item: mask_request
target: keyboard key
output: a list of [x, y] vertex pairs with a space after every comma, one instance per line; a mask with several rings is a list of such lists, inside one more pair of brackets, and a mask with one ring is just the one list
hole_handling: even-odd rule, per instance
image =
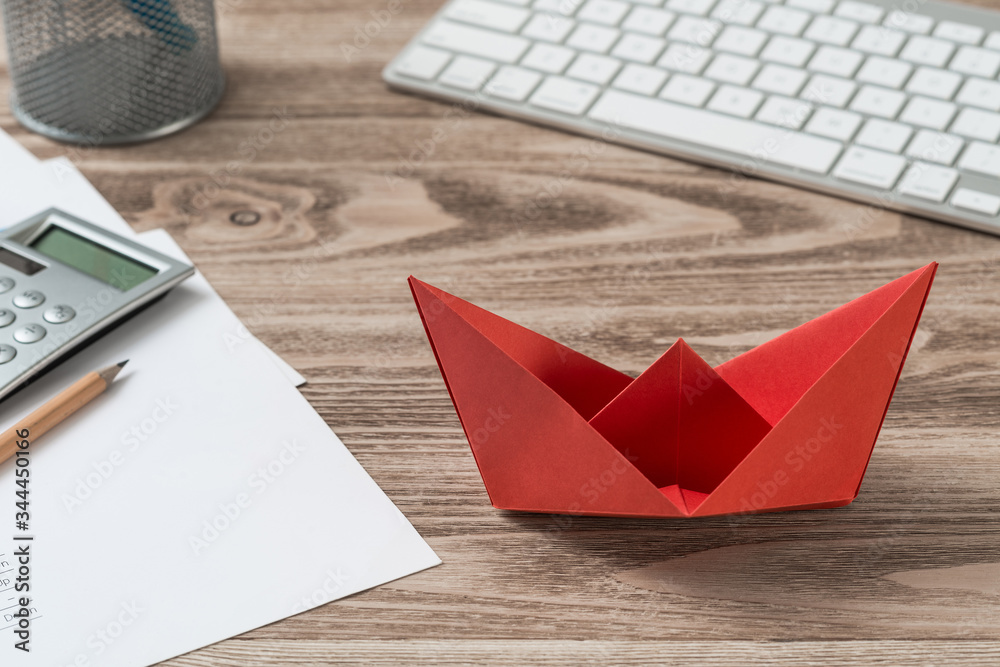
[[907, 164], [907, 158], [871, 149], [852, 146], [847, 149], [844, 156], [838, 164], [833, 173], [835, 177], [848, 181], [885, 190], [889, 190], [895, 185]]
[[801, 100], [778, 96], [770, 96], [762, 105], [756, 116], [757, 121], [797, 130], [801, 128], [812, 112], [812, 106], [808, 103]]
[[744, 118], [750, 118], [763, 101], [764, 95], [756, 91], [723, 84], [709, 102], [707, 108], [714, 111]]
[[458, 56], [437, 80], [443, 84], [465, 90], [476, 91], [480, 89], [485, 82], [494, 72], [496, 65], [492, 62], [467, 56]]
[[946, 100], [951, 100], [962, 81], [962, 77], [955, 73], [927, 67], [919, 67], [905, 87], [908, 93]]
[[730, 83], [745, 87], [752, 79], [759, 67], [758, 61], [728, 54], [720, 54], [713, 61], [703, 75], [709, 78], [718, 81]]
[[715, 89], [715, 84], [707, 80], [698, 78], [683, 74], [674, 75], [660, 93], [660, 97], [664, 99], [695, 107], [703, 107]]
[[819, 16], [813, 20], [803, 37], [811, 40], [837, 46], [847, 46], [860, 27], [856, 22], [841, 18], [826, 16]]
[[546, 42], [559, 43], [567, 36], [576, 24], [573, 19], [555, 14], [535, 14], [522, 31], [522, 35], [532, 39]]
[[876, 23], [882, 18], [884, 11], [882, 8], [868, 3], [858, 2], [847, 0], [839, 3], [834, 12], [835, 15], [841, 17], [865, 23]]
[[850, 106], [852, 110], [869, 115], [892, 119], [896, 117], [906, 100], [906, 95], [900, 92], [872, 86], [863, 86], [853, 100]]
[[909, 39], [899, 57], [904, 60], [917, 64], [926, 65], [939, 68], [944, 67], [951, 57], [956, 48], [954, 44], [950, 42], [930, 37], [914, 36]]
[[955, 193], [950, 203], [953, 206], [985, 215], [994, 217], [1000, 214], [1000, 197], [990, 194], [964, 188], [960, 188]]
[[776, 36], [769, 41], [760, 57], [763, 60], [787, 65], [795, 67], [803, 67], [809, 59], [815, 49], [813, 44], [802, 39], [780, 36]]
[[928, 35], [931, 31], [935, 22], [933, 18], [926, 16], [915, 14], [909, 11], [893, 10], [886, 18], [882, 25], [906, 32], [922, 35]]
[[528, 10], [504, 5], [484, 0], [455, 0], [446, 7], [444, 14], [448, 19], [510, 33], [517, 32], [528, 19], [531, 14]]
[[945, 165], [952, 165], [965, 144], [964, 140], [954, 135], [927, 130], [919, 130], [905, 151], [907, 156], [929, 162], [933, 162]]
[[762, 146], [774, 147], [762, 157], [772, 163], [820, 174], [826, 174], [842, 150], [841, 143], [751, 121], [719, 115], [703, 110], [682, 106], [663, 100], [651, 99], [611, 90], [606, 92], [591, 109], [588, 115], [597, 120], [619, 123], [628, 127], [675, 139], [699, 144], [745, 157], [761, 159], [760, 150]]
[[969, 144], [959, 163], [961, 169], [989, 176], [1000, 178], [1000, 147], [976, 141]]
[[541, 84], [529, 100], [529, 104], [542, 108], [553, 110], [572, 115], [580, 115], [588, 108], [597, 97], [600, 92], [600, 87], [556, 76], [550, 76]]
[[578, 20], [594, 22], [613, 26], [619, 24], [631, 7], [629, 4], [616, 0], [588, 0], [584, 6], [577, 12], [576, 17]]
[[856, 84], [852, 81], [822, 74], [817, 74], [810, 80], [805, 89], [800, 95], [803, 99], [816, 103], [840, 108], [844, 108], [852, 98], [857, 88]]
[[846, 143], [854, 136], [862, 121], [862, 115], [827, 107], [822, 107], [815, 112], [809, 122], [806, 129], [810, 133], [841, 141]]
[[828, 13], [835, 5], [835, 0], [787, 0], [787, 5], [793, 7], [821, 14]]
[[675, 18], [674, 14], [670, 12], [646, 7], [635, 7], [622, 24], [622, 28], [627, 31], [638, 32], [653, 36], [662, 36]]
[[893, 153], [901, 153], [912, 135], [913, 131], [909, 126], [894, 122], [877, 119], [868, 120], [855, 140], [856, 144]]
[[772, 64], [767, 64], [761, 71], [753, 82], [752, 87], [759, 90], [786, 96], [797, 96], [808, 78], [808, 74], [805, 70]]
[[752, 57], [758, 54], [768, 38], [768, 34], [757, 30], [739, 26], [727, 26], [715, 42], [713, 48], [717, 50]]
[[722, 24], [718, 21], [687, 16], [681, 16], [673, 25], [668, 34], [669, 40], [699, 45], [703, 47], [709, 47], [722, 30]]
[[503, 66], [486, 85], [484, 89], [486, 93], [492, 96], [513, 101], [524, 101], [543, 78], [539, 73], [521, 68], [509, 66]]
[[655, 95], [659, 91], [667, 77], [667, 73], [660, 69], [630, 63], [621, 71], [612, 84], [614, 87], [631, 92], [651, 96]]
[[811, 19], [811, 15], [807, 12], [790, 8], [778, 6], [770, 6], [756, 24], [756, 28], [770, 32], [793, 36], [799, 36]]
[[902, 61], [875, 56], [867, 59], [862, 67], [855, 77], [859, 82], [870, 83], [888, 88], [900, 89], [912, 70], [912, 66]]
[[891, 57], [896, 55], [906, 40], [906, 33], [879, 26], [864, 26], [852, 43], [853, 48], [866, 53]]
[[670, 44], [656, 65], [672, 71], [690, 74], [699, 74], [706, 66], [711, 59], [713, 54], [710, 50], [699, 47], [692, 44]]
[[435, 49], [419, 46], [415, 46], [408, 51], [395, 68], [395, 72], [414, 78], [426, 80], [433, 80], [450, 59], [452, 54]]
[[621, 58], [645, 64], [652, 63], [663, 50], [665, 45], [665, 41], [657, 38], [627, 33], [619, 41], [612, 51], [612, 55]]
[[901, 121], [922, 127], [939, 130], [946, 129], [957, 111], [957, 106], [951, 103], [917, 96], [912, 98], [900, 117]]
[[976, 47], [962, 46], [948, 66], [950, 70], [973, 76], [989, 79], [994, 78], [1000, 68], [1000, 52]]
[[968, 79], [957, 97], [957, 103], [983, 108], [994, 111], [1000, 111], [1000, 83], [971, 78]]
[[689, 14], [693, 14], [701, 16], [707, 15], [712, 6], [717, 0], [668, 0], [667, 4], [667, 8], [674, 11]]
[[989, 48], [995, 50], [1000, 50], [1000, 31], [995, 31], [990, 34], [986, 39], [984, 43], [984, 47]]
[[809, 63], [808, 69], [845, 78], [851, 78], [864, 60], [863, 55], [855, 51], [829, 46], [822, 46]]
[[531, 7], [536, 13], [551, 16], [555, 16], [570, 17], [580, 6], [582, 0], [536, 0]]
[[966, 108], [961, 111], [952, 126], [950, 131], [955, 134], [972, 139], [976, 139], [990, 143], [996, 143], [1000, 137], [1000, 114], [971, 108]]
[[933, 32], [934, 36], [951, 41], [975, 45], [979, 44], [983, 40], [984, 30], [980, 27], [948, 21], [942, 21]]
[[598, 84], [605, 85], [610, 82], [621, 66], [621, 62], [613, 58], [593, 54], [583, 53], [575, 60], [566, 73], [570, 77]]
[[759, 16], [763, 13], [764, 7], [763, 3], [752, 0], [723, 0], [716, 7], [711, 16], [716, 19], [726, 24], [734, 24], [750, 26], [756, 22]]
[[562, 46], [540, 43], [535, 45], [521, 61], [522, 66], [543, 71], [549, 73], [557, 74], [563, 72], [567, 66], [577, 54], [571, 49]]
[[942, 204], [957, 182], [959, 177], [958, 172], [951, 168], [922, 163], [918, 162], [912, 165], [904, 177], [899, 187], [899, 191], [903, 194]]
[[527, 50], [530, 44], [528, 40], [518, 36], [500, 34], [495, 32], [467, 26], [443, 20], [439, 20], [434, 22], [422, 38], [425, 43], [465, 54], [484, 58], [505, 63], [515, 63]]
[[619, 30], [613, 28], [588, 24], [580, 24], [567, 41], [567, 46], [597, 53], [606, 53], [621, 34]]

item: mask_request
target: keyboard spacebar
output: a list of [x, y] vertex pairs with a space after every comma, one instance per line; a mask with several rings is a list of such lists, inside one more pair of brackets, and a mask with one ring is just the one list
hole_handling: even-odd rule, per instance
[[666, 101], [609, 90], [605, 92], [588, 113], [591, 118], [628, 128], [637, 129], [669, 138], [739, 154], [751, 158], [821, 174], [828, 172], [841, 152], [843, 144], [778, 127], [726, 116], [712, 112], [679, 105]]

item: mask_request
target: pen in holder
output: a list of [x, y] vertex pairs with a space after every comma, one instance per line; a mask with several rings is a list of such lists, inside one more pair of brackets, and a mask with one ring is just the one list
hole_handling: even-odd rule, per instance
[[219, 61], [213, 0], [2, 0], [12, 86], [10, 103], [15, 116], [26, 128], [58, 140], [89, 145], [130, 143], [156, 138], [185, 128], [208, 114], [221, 98], [225, 81]]

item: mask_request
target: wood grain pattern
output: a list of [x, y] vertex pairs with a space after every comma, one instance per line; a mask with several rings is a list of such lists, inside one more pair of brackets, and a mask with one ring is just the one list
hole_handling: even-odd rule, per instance
[[[639, 664], [688, 662], [758, 664], [997, 664], [1000, 659], [1000, 348], [1000, 239], [864, 206], [481, 114], [445, 119], [448, 105], [386, 90], [378, 71], [440, 4], [439, 0], [413, 0], [348, 63], [340, 49], [383, 0], [295, 1], [229, 0], [221, 3], [221, 35], [229, 86], [223, 104], [207, 121], [177, 136], [137, 147], [71, 149], [27, 133], [0, 109], [0, 124], [43, 159], [67, 154], [138, 230], [166, 226], [253, 332], [307, 376], [306, 397], [443, 558], [444, 565], [164, 663], [170, 667], [362, 664]], [[720, 362], [932, 260], [942, 263], [920, 330], [857, 502], [843, 509], [689, 521], [571, 518], [501, 512], [491, 508], [404, 284], [410, 273], [635, 375], [681, 335], [712, 364]], [[235, 226], [229, 218], [240, 210], [259, 213], [257, 225]], [[430, 156], [413, 153], [439, 131]]]

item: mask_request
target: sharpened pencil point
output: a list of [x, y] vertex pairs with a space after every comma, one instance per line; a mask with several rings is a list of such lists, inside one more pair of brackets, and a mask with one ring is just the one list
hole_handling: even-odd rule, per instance
[[106, 384], [110, 384], [119, 373], [128, 361], [126, 360], [97, 371], [98, 375], [104, 380]]

